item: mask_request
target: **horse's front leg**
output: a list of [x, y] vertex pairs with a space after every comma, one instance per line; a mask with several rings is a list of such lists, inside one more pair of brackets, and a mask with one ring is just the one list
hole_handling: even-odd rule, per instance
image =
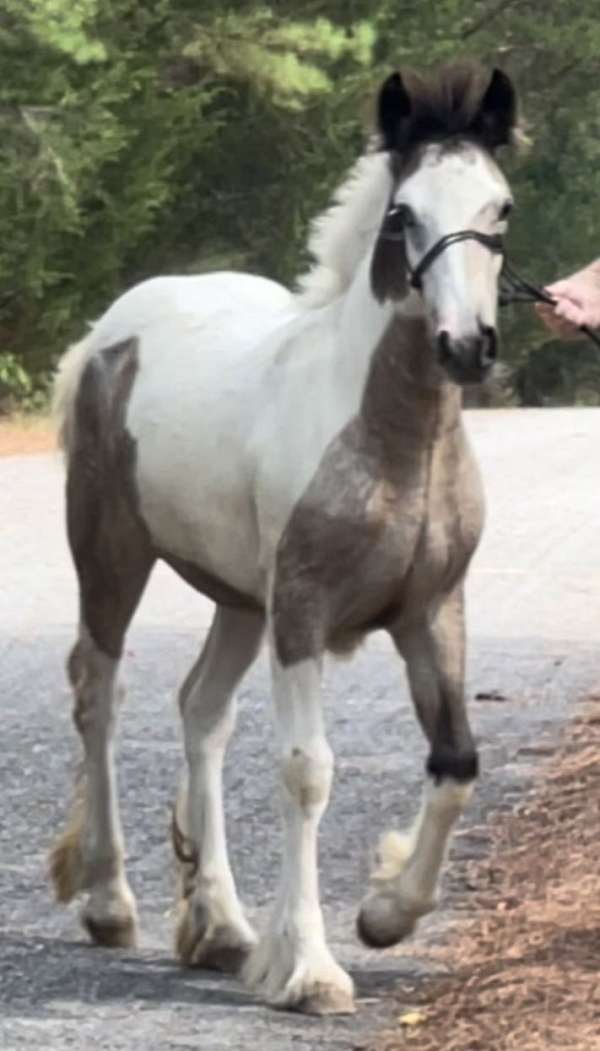
[[261, 988], [269, 1002], [314, 1014], [347, 1013], [354, 1011], [352, 981], [336, 962], [327, 946], [319, 896], [317, 860], [317, 836], [319, 823], [329, 798], [333, 769], [333, 756], [325, 736], [320, 695], [320, 660], [311, 658], [286, 666], [279, 659], [276, 644], [272, 643], [272, 674], [277, 742], [279, 755], [284, 825], [284, 845], [280, 883], [275, 906], [267, 931], [246, 965], [245, 978], [251, 986]]
[[371, 947], [385, 947], [394, 944], [412, 932], [419, 918], [436, 907], [438, 882], [452, 828], [469, 800], [478, 770], [478, 759], [466, 712], [464, 689], [465, 641], [462, 586], [446, 599], [433, 621], [404, 632], [392, 631], [397, 647], [406, 660], [411, 691], [417, 714], [430, 745], [423, 801], [416, 821], [406, 834], [388, 833], [380, 844], [378, 866], [372, 877], [372, 887], [361, 908], [357, 927], [362, 938]]

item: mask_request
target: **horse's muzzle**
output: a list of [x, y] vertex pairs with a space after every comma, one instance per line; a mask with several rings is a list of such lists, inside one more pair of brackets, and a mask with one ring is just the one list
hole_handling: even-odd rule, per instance
[[467, 338], [453, 339], [448, 331], [443, 330], [438, 333], [437, 340], [438, 360], [453, 381], [459, 384], [471, 384], [483, 382], [489, 374], [497, 358], [498, 343], [496, 329], [490, 326], [480, 324], [478, 333]]

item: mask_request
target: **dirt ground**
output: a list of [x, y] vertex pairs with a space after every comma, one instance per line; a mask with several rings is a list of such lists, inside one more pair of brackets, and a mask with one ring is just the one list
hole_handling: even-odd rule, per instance
[[8, 456], [32, 454], [50, 451], [56, 447], [56, 443], [52, 421], [46, 416], [22, 416], [20, 417], [0, 417], [0, 456]]
[[567, 732], [559, 752], [545, 762], [537, 786], [525, 803], [498, 823], [493, 834], [493, 848], [487, 859], [465, 866], [469, 885], [474, 891], [472, 917], [454, 925], [443, 948], [426, 952], [430, 963], [441, 969], [440, 976], [400, 990], [402, 1006], [396, 1029], [381, 1035], [363, 1051], [400, 1051], [413, 1046], [418, 1051], [596, 1051], [600, 1048], [600, 874], [598, 845], [600, 841], [600, 694], [590, 699]]

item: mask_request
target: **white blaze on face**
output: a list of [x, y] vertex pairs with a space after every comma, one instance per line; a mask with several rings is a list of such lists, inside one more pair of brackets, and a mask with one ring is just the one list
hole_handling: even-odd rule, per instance
[[[464, 144], [451, 149], [434, 143], [425, 149], [419, 167], [400, 183], [394, 196], [394, 204], [409, 208], [409, 224], [406, 228], [406, 248], [410, 265], [414, 269], [430, 248], [443, 237], [451, 233], [468, 229], [487, 234], [502, 234], [506, 228], [506, 220], [500, 217], [511, 197], [507, 182], [489, 155], [474, 145]], [[446, 330], [454, 340], [466, 339], [478, 334], [482, 325], [495, 327], [497, 307], [497, 281], [501, 266], [501, 256], [472, 239], [446, 247], [423, 276], [423, 297], [427, 319], [434, 334]]]

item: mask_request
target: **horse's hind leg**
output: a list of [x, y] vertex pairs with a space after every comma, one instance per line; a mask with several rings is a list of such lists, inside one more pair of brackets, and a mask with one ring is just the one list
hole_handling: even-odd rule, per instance
[[77, 893], [86, 892], [86, 900], [81, 913], [82, 922], [96, 943], [114, 947], [127, 947], [136, 943], [137, 915], [135, 900], [126, 878], [123, 857], [124, 852], [113, 755], [113, 740], [121, 692], [117, 679], [119, 661], [102, 652], [85, 626], [81, 626], [79, 638], [68, 660], [68, 671], [74, 694], [74, 722], [83, 742], [84, 756], [77, 782], [75, 800], [66, 829], [53, 846], [50, 857], [50, 871], [58, 901], [68, 903]]
[[[149, 559], [144, 569], [122, 580], [104, 576], [100, 564], [92, 572], [98, 576], [94, 602], [90, 602], [90, 575], [83, 586], [80, 580], [82, 618], [78, 640], [68, 660], [68, 672], [74, 694], [74, 721], [83, 743], [84, 757], [76, 788], [76, 798], [67, 828], [54, 846], [50, 858], [50, 870], [58, 901], [68, 902], [79, 892], [87, 892], [87, 899], [82, 911], [82, 921], [94, 941], [100, 944], [123, 947], [135, 944], [137, 924], [135, 900], [125, 876], [123, 839], [119, 811], [113, 749], [113, 740], [121, 695], [118, 679], [119, 656], [126, 628], [141, 594], [152, 564]], [[100, 628], [92, 605], [103, 597], [104, 612], [111, 617], [110, 630], [105, 635]]]
[[419, 917], [435, 908], [439, 878], [452, 828], [469, 800], [478, 770], [477, 756], [467, 717], [464, 695], [464, 661], [465, 647], [462, 590], [457, 589], [440, 608], [434, 621], [406, 633], [394, 635], [394, 640], [406, 661], [411, 691], [418, 717], [430, 744], [425, 791], [420, 813], [408, 834], [389, 833], [380, 844], [380, 864], [373, 876], [371, 891], [363, 903], [358, 923], [359, 934], [372, 947], [383, 947], [394, 944], [412, 932]]
[[176, 940], [177, 955], [185, 965], [236, 971], [254, 943], [255, 936], [245, 917], [237, 895], [227, 853], [222, 796], [222, 769], [225, 750], [235, 723], [234, 690], [257, 654], [263, 634], [264, 620], [262, 613], [218, 607], [203, 651], [188, 676], [180, 692], [187, 770], [179, 796], [173, 825], [174, 847], [179, 860], [179, 915]]
[[69, 438], [67, 484], [67, 522], [69, 543], [78, 575], [80, 603], [80, 635], [67, 665], [74, 693], [74, 720], [85, 750], [76, 801], [67, 829], [55, 845], [50, 858], [50, 870], [59, 901], [68, 902], [79, 892], [88, 893], [81, 919], [96, 943], [123, 946], [134, 943], [136, 931], [135, 900], [126, 880], [113, 753], [113, 741], [119, 701], [118, 670], [125, 633], [143, 591], [154, 560], [150, 538], [138, 512], [135, 488], [135, 444], [124, 427], [127, 401], [137, 370], [137, 344], [133, 339], [99, 352], [84, 368], [75, 397]]

